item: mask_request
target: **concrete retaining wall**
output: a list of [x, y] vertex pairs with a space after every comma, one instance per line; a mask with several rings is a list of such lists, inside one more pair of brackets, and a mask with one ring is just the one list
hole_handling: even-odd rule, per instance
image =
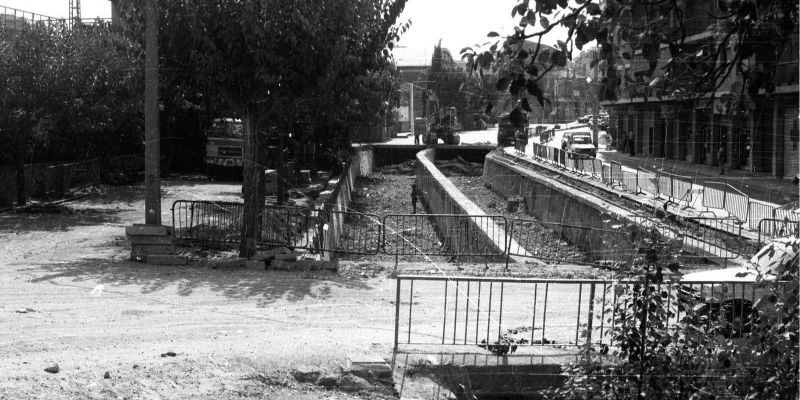
[[610, 237], [616, 236], [613, 240], [613, 247], [625, 255], [633, 250], [633, 244], [625, 233], [614, 235], [607, 231], [618, 231], [621, 224], [634, 223], [633, 215], [621, 208], [559, 182], [519, 166], [504, 158], [497, 152], [493, 152], [486, 156], [483, 172], [483, 183], [506, 198], [517, 196], [525, 198], [526, 212], [541, 221], [552, 222], [587, 228], [593, 228], [597, 230], [561, 228], [558, 233], [589, 255], [601, 257], [608, 246]]
[[[371, 148], [367, 146], [359, 146], [354, 149], [350, 161], [340, 175], [336, 178], [330, 180], [327, 186], [331, 192], [323, 195], [322, 193], [316, 208], [322, 208], [322, 212], [331, 211], [347, 211], [351, 199], [355, 181], [357, 177], [367, 176], [372, 172], [373, 166], [373, 152]], [[340, 237], [344, 229], [344, 214], [335, 213], [330, 215], [326, 222], [328, 226], [323, 235], [324, 249], [335, 249], [338, 243]]]
[[[420, 151], [417, 155], [416, 183], [421, 193], [421, 199], [432, 214], [455, 214], [480, 216], [487, 215], [484, 211], [457, 189], [453, 183], [439, 171], [433, 163], [434, 149]], [[496, 252], [498, 256], [488, 257], [467, 257], [473, 259], [479, 258], [482, 260], [505, 261], [504, 257], [506, 236], [505, 227], [497, 226], [488, 227], [478, 221], [470, 220], [470, 230], [482, 232], [483, 234], [468, 241], [454, 241], [450, 243], [454, 251], [461, 254], [474, 254], [485, 249], [491, 249], [492, 253]], [[453, 219], [443, 218], [435, 218], [440, 231], [449, 232], [460, 228], [452, 227], [448, 224], [456, 223]], [[512, 246], [519, 247], [513, 242]]]

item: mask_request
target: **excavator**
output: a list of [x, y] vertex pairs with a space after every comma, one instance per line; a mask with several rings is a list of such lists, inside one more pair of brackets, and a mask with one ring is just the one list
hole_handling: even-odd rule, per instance
[[422, 97], [423, 105], [422, 109], [423, 117], [419, 119], [424, 122], [419, 124], [425, 128], [421, 134], [423, 144], [428, 145], [438, 144], [440, 138], [446, 144], [456, 145], [460, 144], [460, 136], [458, 132], [464, 130], [461, 124], [458, 120], [457, 112], [455, 107], [440, 107], [438, 98], [434, 92], [430, 90], [423, 90]]

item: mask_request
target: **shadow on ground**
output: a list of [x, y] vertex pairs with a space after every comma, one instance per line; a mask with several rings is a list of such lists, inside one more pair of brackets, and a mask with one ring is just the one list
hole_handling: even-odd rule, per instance
[[111, 291], [126, 288], [133, 289], [143, 294], [174, 291], [181, 296], [190, 296], [196, 292], [207, 291], [220, 294], [230, 299], [255, 301], [257, 306], [265, 307], [278, 301], [294, 302], [312, 299], [323, 300], [330, 298], [334, 290], [373, 290], [371, 286], [361, 281], [348, 279], [333, 273], [323, 272], [318, 273], [278, 271], [257, 271], [240, 268], [215, 269], [203, 266], [164, 266], [144, 264], [126, 260], [122, 261], [113, 261], [95, 258], [85, 258], [74, 262], [48, 264], [23, 269], [22, 272], [32, 276], [28, 281], [32, 283], [41, 283], [66, 284], [84, 287], [91, 289], [99, 284], [112, 285], [106, 289]]
[[82, 208], [78, 209], [64, 206], [48, 212], [33, 211], [29, 212], [8, 212], [0, 214], [0, 233], [5, 231], [9, 232], [22, 233], [39, 231], [50, 232], [65, 232], [77, 227], [103, 225], [123, 223], [124, 219], [120, 214], [131, 210], [127, 208]]

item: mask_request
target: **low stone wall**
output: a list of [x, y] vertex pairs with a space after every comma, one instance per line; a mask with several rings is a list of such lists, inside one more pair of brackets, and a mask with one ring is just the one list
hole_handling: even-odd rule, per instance
[[[595, 252], [603, 252], [608, 245], [609, 236], [616, 236], [613, 241], [615, 249], [634, 251], [632, 243], [626, 234], [610, 235], [608, 231], [619, 231], [620, 224], [634, 223], [633, 215], [621, 208], [559, 182], [519, 166], [506, 159], [497, 152], [492, 152], [486, 158], [483, 171], [483, 181], [485, 185], [505, 197], [524, 197], [527, 213], [540, 221], [557, 223], [593, 229], [572, 229], [564, 227], [557, 232], [581, 250], [591, 255]], [[620, 254], [627, 254], [622, 250]]]
[[[433, 148], [417, 153], [416, 182], [421, 194], [421, 199], [431, 213], [436, 214], [454, 214], [482, 216], [487, 214], [478, 206], [457, 189], [455, 185], [437, 169], [433, 163], [434, 153]], [[474, 254], [483, 249], [491, 249], [491, 253], [496, 252], [497, 256], [487, 257], [469, 257], [483, 260], [498, 261], [505, 261], [504, 252], [505, 254], [506, 236], [505, 227], [495, 226], [488, 229], [485, 225], [471, 219], [471, 230], [482, 232], [481, 236], [469, 241], [454, 241], [450, 243], [454, 251], [460, 254]], [[439, 230], [445, 232], [460, 229], [448, 225], [456, 222], [452, 219], [434, 217]]]

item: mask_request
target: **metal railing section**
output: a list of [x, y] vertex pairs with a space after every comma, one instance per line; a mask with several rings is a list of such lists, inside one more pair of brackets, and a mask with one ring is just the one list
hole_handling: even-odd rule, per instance
[[[322, 211], [320, 216], [319, 229], [319, 250], [328, 251], [344, 254], [373, 255], [378, 253], [382, 247], [382, 222], [379, 215], [340, 211]], [[324, 239], [335, 225], [341, 227], [335, 244], [330, 244]]]
[[718, 282], [713, 283], [684, 281], [679, 284], [664, 284], [652, 283], [646, 286], [640, 282], [618, 281], [521, 278], [456, 277], [401, 275], [396, 278], [394, 353], [425, 346], [464, 346], [473, 348], [476, 353], [503, 339], [516, 346], [552, 346], [575, 348], [589, 344], [614, 346], [612, 332], [619, 316], [616, 312], [618, 308], [638, 312], [635, 291], [647, 290], [659, 296], [660, 305], [668, 310], [667, 324], [674, 327], [681, 322], [690, 322], [699, 325], [720, 321], [725, 335], [737, 337], [746, 335], [749, 330], [749, 317], [756, 302], [770, 293], [774, 283]]
[[659, 194], [658, 173], [641, 168], [637, 168], [636, 183], [637, 189], [637, 193], [644, 192], [653, 196], [657, 197]]
[[188, 241], [197, 244], [225, 244], [238, 243], [241, 238], [241, 232], [243, 209], [243, 204], [230, 202], [197, 201], [177, 200], [171, 205], [173, 234], [176, 239]]
[[285, 246], [290, 248], [313, 249], [317, 246], [314, 239], [317, 233], [319, 218], [318, 211], [306, 208], [285, 206], [265, 206], [262, 211], [259, 244], [267, 246]]
[[756, 200], [749, 199], [748, 203], [747, 216], [748, 227], [753, 230], [758, 229], [760, 221], [764, 219], [771, 219], [775, 217], [776, 208], [774, 205]]
[[741, 222], [731, 217], [694, 217], [684, 220], [688, 222], [681, 231], [683, 249], [694, 254], [698, 250], [708, 257], [727, 260], [736, 258], [750, 249], [741, 237]]
[[759, 222], [758, 233], [758, 245], [760, 246], [770, 240], [776, 238], [793, 236], [800, 237], [800, 221], [793, 221], [786, 219], [763, 219]]

